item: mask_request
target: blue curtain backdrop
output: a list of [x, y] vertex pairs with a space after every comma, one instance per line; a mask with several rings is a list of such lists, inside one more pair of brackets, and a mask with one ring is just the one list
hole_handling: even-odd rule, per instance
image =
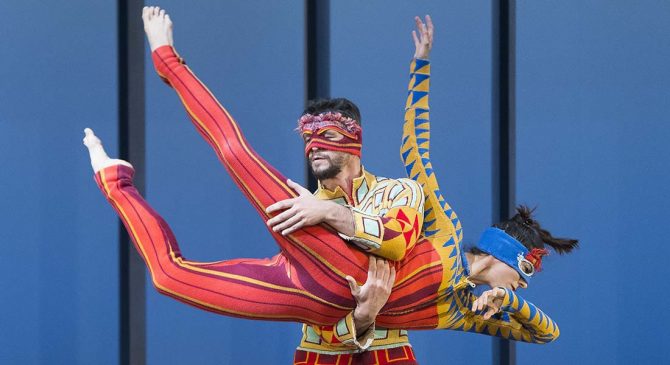
[[562, 257], [554, 255], [546, 260], [545, 269], [528, 293], [530, 299], [550, 313], [560, 326], [562, 335], [556, 343], [548, 346], [519, 345], [519, 364], [529, 364], [540, 358], [556, 364], [575, 363], [602, 364], [660, 363], [670, 355], [664, 334], [670, 321], [670, 315], [654, 303], [668, 301], [663, 282], [670, 272], [666, 261], [670, 251], [662, 233], [670, 207], [669, 183], [670, 149], [668, 145], [670, 114], [670, 35], [667, 21], [670, 17], [670, 3], [661, 1], [639, 1], [539, 2], [523, 1], [517, 5], [517, 162], [518, 166], [517, 193], [519, 200], [538, 207], [538, 217], [557, 234], [573, 235], [581, 239], [582, 247], [573, 255]]
[[118, 231], [115, 215], [98, 192], [82, 140], [84, 127], [90, 126], [103, 138], [110, 152], [116, 154], [117, 136], [117, 82], [116, 5], [114, 1], [98, 2], [75, 0], [49, 6], [40, 1], [0, 2], [2, 50], [0, 61], [0, 152], [1, 159], [0, 186], [0, 239], [2, 264], [0, 270], [0, 364], [118, 364]]
[[[665, 141], [670, 132], [670, 70], [670, 3], [663, 1], [516, 1], [517, 201], [537, 207], [538, 217], [554, 234], [579, 237], [583, 247], [569, 256], [551, 255], [545, 262], [545, 269], [523, 295], [551, 315], [561, 327], [561, 338], [548, 346], [517, 344], [517, 364], [612, 363], [662, 363], [670, 354], [663, 335], [670, 319], [663, 306], [668, 297], [663, 291], [670, 251], [661, 231], [670, 208], [669, 183], [670, 148]], [[78, 0], [46, 4], [38, 1], [0, 2], [1, 75], [0, 94], [0, 237], [2, 265], [0, 307], [0, 364], [119, 364], [117, 217], [97, 190], [81, 139], [83, 127], [90, 126], [103, 138], [110, 154], [117, 154], [117, 18], [115, 1], [88, 2]], [[405, 176], [398, 153], [412, 42], [413, 16], [431, 14], [436, 24], [431, 101], [433, 163], [446, 196], [463, 221], [466, 242], [475, 242], [492, 217], [492, 1], [426, 1], [336, 0], [330, 2], [330, 94], [350, 98], [360, 106], [365, 130], [363, 160], [368, 171], [387, 177]], [[181, 55], [239, 122], [250, 143], [272, 164], [295, 181], [305, 182], [302, 145], [293, 130], [305, 98], [304, 1], [169, 1], [157, 4], [168, 9], [175, 24], [175, 43]], [[269, 257], [278, 251], [261, 221], [191, 125], [176, 95], [154, 73], [146, 50], [146, 197], [173, 227], [186, 258], [205, 261], [242, 257]], [[288, 364], [300, 337], [299, 324], [255, 322], [212, 315], [160, 295], [147, 284], [147, 364]], [[444, 331], [416, 331], [409, 334], [421, 364], [492, 363], [491, 340], [485, 336]]]

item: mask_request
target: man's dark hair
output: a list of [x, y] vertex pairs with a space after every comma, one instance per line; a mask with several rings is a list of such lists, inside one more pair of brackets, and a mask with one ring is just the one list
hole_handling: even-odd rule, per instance
[[303, 114], [309, 114], [316, 115], [327, 112], [338, 112], [345, 116], [353, 119], [357, 121], [360, 126], [361, 124], [361, 117], [359, 109], [353, 102], [345, 98], [335, 98], [331, 99], [320, 99], [310, 100], [303, 113]]
[[[511, 219], [494, 224], [493, 226], [502, 230], [519, 241], [529, 250], [536, 248], [543, 249], [548, 244], [554, 251], [560, 254], [568, 253], [578, 246], [578, 240], [567, 238], [559, 238], [553, 237], [551, 233], [541, 227], [539, 222], [531, 217], [534, 210], [524, 205], [521, 205], [516, 208], [517, 212]], [[487, 254], [473, 246], [469, 251], [474, 254]]]

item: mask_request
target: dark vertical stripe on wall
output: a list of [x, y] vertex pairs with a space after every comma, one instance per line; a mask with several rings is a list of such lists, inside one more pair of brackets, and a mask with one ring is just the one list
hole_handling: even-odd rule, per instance
[[[324, 98], [330, 97], [330, 51], [329, 16], [330, 0], [305, 0], [305, 36], [306, 74], [305, 78], [306, 86], [306, 102], [313, 99]], [[307, 175], [308, 189], [313, 192], [317, 187], [316, 179], [309, 172], [309, 167], [307, 166]]]
[[[515, 205], [515, 106], [515, 0], [493, 0], [492, 24], [493, 28], [493, 96], [492, 146], [493, 160], [493, 221], [495, 222], [509, 218], [513, 213]], [[493, 338], [493, 365], [514, 365], [516, 361], [516, 349], [514, 341]]]
[[[144, 110], [144, 51], [143, 28], [141, 17], [143, 0], [118, 0], [118, 51], [119, 83], [118, 87], [119, 107], [119, 153], [121, 158], [130, 161], [135, 169], [135, 185], [141, 193], [144, 193], [145, 181], [145, 133]], [[123, 225], [119, 223], [120, 234], [119, 251], [119, 280], [120, 316], [119, 337], [120, 364], [141, 365], [146, 364], [145, 315], [145, 270], [141, 259], [135, 251]]]

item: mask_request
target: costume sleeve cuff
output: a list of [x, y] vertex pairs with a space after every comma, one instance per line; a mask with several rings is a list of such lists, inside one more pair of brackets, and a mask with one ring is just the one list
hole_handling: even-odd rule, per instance
[[501, 289], [505, 290], [507, 294], [503, 300], [501, 307], [501, 310], [506, 312], [513, 313], [517, 312], [518, 311], [518, 307], [519, 301], [516, 294], [512, 291], [511, 290], [500, 287]]
[[410, 69], [410, 73], [415, 74], [413, 73], [426, 74], [430, 74], [430, 61], [427, 59], [418, 58], [414, 58], [411, 62]]
[[380, 217], [375, 215], [367, 214], [356, 208], [351, 207], [354, 223], [354, 236], [349, 236], [339, 233], [342, 238], [355, 244], [365, 251], [377, 250], [381, 247], [383, 235], [383, 225]]
[[410, 67], [410, 79], [408, 87], [408, 97], [406, 103], [405, 110], [408, 110], [412, 108], [419, 108], [428, 110], [428, 100], [427, 95], [429, 90], [430, 80], [430, 61], [416, 58], [412, 60]]
[[373, 322], [363, 334], [357, 334], [353, 315], [353, 311], [338, 322], [335, 327], [335, 334], [339, 341], [344, 344], [353, 347], [355, 346], [359, 351], [365, 351], [371, 345], [374, 340], [375, 326]]

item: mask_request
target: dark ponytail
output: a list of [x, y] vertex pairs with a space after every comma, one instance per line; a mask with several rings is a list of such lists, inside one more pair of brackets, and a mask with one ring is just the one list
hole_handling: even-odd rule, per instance
[[514, 237], [530, 250], [534, 248], [542, 249], [547, 245], [553, 248], [554, 251], [560, 254], [569, 253], [578, 246], [578, 240], [567, 238], [557, 238], [552, 236], [550, 232], [542, 228], [537, 220], [532, 219], [533, 210], [524, 205], [517, 206], [517, 212], [511, 219], [494, 224], [494, 226], [503, 230], [508, 234]]

